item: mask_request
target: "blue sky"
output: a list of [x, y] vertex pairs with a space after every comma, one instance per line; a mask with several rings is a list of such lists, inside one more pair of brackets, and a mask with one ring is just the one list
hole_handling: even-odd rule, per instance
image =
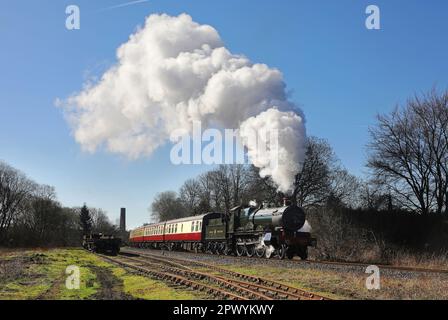
[[[265, 63], [282, 71], [293, 101], [301, 106], [306, 115], [308, 134], [328, 139], [344, 165], [354, 174], [365, 175], [365, 146], [368, 141], [368, 126], [373, 124], [376, 113], [387, 112], [413, 94], [431, 89], [435, 84], [440, 89], [448, 88], [447, 33], [448, 2], [442, 0], [378, 1], [345, 0], [329, 1], [266, 0], [186, 1], [157, 0], [106, 11], [101, 9], [126, 2], [126, 0], [75, 0], [67, 1], [0, 1], [0, 3], [0, 144], [0, 158], [23, 171], [36, 181], [56, 186], [59, 201], [68, 206], [78, 206], [85, 202], [91, 206], [104, 208], [112, 219], [116, 219], [122, 206], [128, 208], [128, 226], [133, 227], [149, 220], [148, 208], [155, 193], [169, 189], [177, 190], [184, 180], [211, 168], [204, 166], [173, 166], [169, 160], [170, 146], [160, 148], [149, 158], [133, 161], [102, 151], [92, 154], [83, 153], [73, 138], [61, 110], [54, 106], [54, 100], [79, 91], [88, 76], [99, 75], [115, 62], [115, 51], [150, 13], [189, 14], [199, 23], [211, 25], [218, 30], [230, 52], [244, 54], [255, 62]], [[65, 28], [65, 7], [71, 4], [79, 5], [81, 12], [81, 30], [69, 31]], [[366, 8], [371, 3], [381, 8], [381, 31], [367, 30], [364, 25]]]

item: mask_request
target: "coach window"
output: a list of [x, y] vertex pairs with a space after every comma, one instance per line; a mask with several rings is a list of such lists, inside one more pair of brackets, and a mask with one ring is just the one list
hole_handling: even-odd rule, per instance
[[176, 223], [175, 227], [175, 231], [173, 232], [177, 233], [177, 231], [178, 225]]
[[195, 231], [194, 230], [194, 223], [195, 223], [193, 220], [191, 227], [191, 232]]
[[183, 224], [182, 222], [180, 232], [183, 232]]

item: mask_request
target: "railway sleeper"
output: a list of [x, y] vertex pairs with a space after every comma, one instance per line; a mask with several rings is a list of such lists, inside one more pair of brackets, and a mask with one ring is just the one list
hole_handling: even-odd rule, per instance
[[182, 270], [175, 268], [167, 266], [159, 265], [162, 269], [167, 270], [176, 274], [193, 278], [197, 280], [207, 280], [211, 283], [215, 283], [220, 286], [224, 286], [226, 288], [231, 290], [236, 291], [241, 294], [248, 295], [253, 299], [265, 299], [268, 297], [258, 295], [255, 293], [249, 290], [248, 286], [246, 286], [248, 289], [243, 290], [237, 285], [232, 284], [228, 282], [223, 282], [223, 279], [218, 279], [210, 275], [195, 272], [191, 271]]
[[297, 288], [290, 287], [277, 282], [239, 273], [197, 261], [193, 261], [186, 259], [180, 259], [172, 258], [175, 260], [189, 263], [195, 265], [201, 266], [239, 278], [248, 281], [261, 285], [270, 286], [274, 288], [295, 295], [291, 298], [298, 299], [301, 297], [308, 299], [318, 300], [323, 300], [324, 298], [319, 296], [315, 296], [314, 294], [301, 290]]
[[168, 280], [173, 283], [181, 283], [191, 288], [196, 289], [202, 291], [206, 290], [206, 292], [214, 296], [222, 296], [225, 298], [229, 298], [233, 300], [240, 300], [244, 298], [223, 291], [218, 289], [216, 289], [193, 282], [187, 279], [183, 279], [169, 274], [151, 271], [138, 266], [129, 264], [124, 262], [106, 258], [108, 260], [115, 263], [125, 267], [133, 269], [139, 271], [136, 272], [145, 275], [150, 275], [153, 277], [160, 279], [164, 279]]

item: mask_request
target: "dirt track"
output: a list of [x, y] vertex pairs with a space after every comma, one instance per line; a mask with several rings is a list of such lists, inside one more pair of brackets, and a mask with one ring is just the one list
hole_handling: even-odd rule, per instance
[[94, 266], [89, 266], [92, 271], [93, 270], [100, 284], [100, 289], [92, 298], [96, 300], [135, 300], [135, 298], [128, 294], [124, 293], [123, 281], [115, 276], [109, 268], [105, 268]]

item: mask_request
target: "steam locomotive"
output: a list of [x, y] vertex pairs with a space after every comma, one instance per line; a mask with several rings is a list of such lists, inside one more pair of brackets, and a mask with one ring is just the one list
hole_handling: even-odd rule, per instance
[[280, 259], [292, 259], [295, 255], [299, 256], [302, 260], [306, 260], [308, 256], [308, 246], [316, 246], [316, 239], [312, 237], [311, 227], [307, 221], [303, 209], [293, 204], [286, 203], [281, 207], [272, 208], [262, 206], [256, 207], [255, 205], [234, 207], [228, 214], [216, 212], [143, 226], [130, 232], [130, 245], [134, 247], [171, 250], [182, 250], [227, 255], [234, 254], [238, 256], [253, 256], [270, 258], [275, 256]]

